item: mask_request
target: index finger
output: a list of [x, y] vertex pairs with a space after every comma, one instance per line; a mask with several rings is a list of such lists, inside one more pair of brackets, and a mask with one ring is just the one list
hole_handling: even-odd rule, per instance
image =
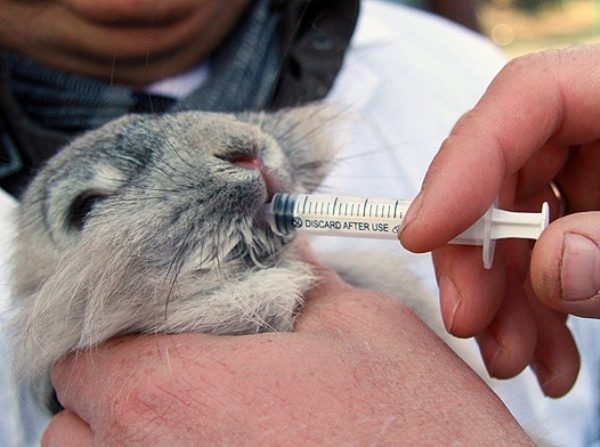
[[419, 252], [430, 251], [442, 245], [470, 226], [485, 212], [497, 197], [504, 179], [514, 174], [538, 151], [547, 143], [566, 145], [585, 144], [600, 138], [600, 89], [600, 78], [595, 74], [600, 60], [600, 45], [590, 45], [564, 50], [553, 50], [526, 56], [509, 62], [492, 83], [477, 105], [460, 119], [434, 159], [425, 178], [421, 192], [407, 214], [401, 236], [402, 243], [408, 250]]

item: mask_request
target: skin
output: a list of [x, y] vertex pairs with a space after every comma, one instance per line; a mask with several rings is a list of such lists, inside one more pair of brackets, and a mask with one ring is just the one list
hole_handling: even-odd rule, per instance
[[[158, 421], [185, 440], [188, 435], [212, 442], [257, 439], [299, 436], [300, 427], [290, 418], [279, 417], [278, 407], [310, 426], [312, 439], [410, 440], [436, 444], [453, 438], [478, 444], [491, 439], [509, 439], [508, 444], [529, 442], [498, 400], [411, 314], [391, 299], [371, 292], [355, 290], [335, 279], [329, 289], [327, 280], [312, 295], [295, 333], [217, 338], [199, 334], [118, 339], [57, 365], [54, 383], [67, 410], [53, 419], [44, 437], [44, 445], [81, 445], [111, 441], [129, 445], [147, 438], [168, 440]], [[597, 245], [600, 241], [597, 215], [580, 213], [555, 221], [535, 246], [530, 260], [530, 245], [523, 243], [500, 244], [493, 271], [482, 271], [479, 251], [471, 247], [439, 247], [477, 219], [499, 194], [503, 206], [519, 209], [538, 208], [540, 200], [551, 198], [547, 182], [558, 178], [573, 212], [598, 210], [600, 190], [597, 183], [599, 118], [598, 78], [594, 76], [600, 57], [598, 46], [531, 56], [507, 65], [477, 107], [459, 122], [432, 165], [419, 199], [401, 236], [403, 244], [415, 251], [435, 250], [434, 257], [440, 283], [442, 312], [449, 331], [460, 336], [477, 335], [489, 371], [499, 377], [510, 377], [529, 364], [533, 364], [546, 394], [563, 395], [574, 381], [579, 363], [575, 345], [564, 323], [566, 313], [599, 317], [597, 293], [587, 300], [565, 301], [564, 272], [567, 234], [581, 236]], [[43, 2], [0, 0], [0, 40], [3, 45], [56, 68], [119, 83], [139, 86], [186, 70], [205, 58], [236, 25], [249, 0], [222, 2], [215, 0], [51, 0]], [[342, 406], [339, 396], [350, 396], [358, 407], [372, 411], [348, 413], [347, 400]], [[199, 418], [171, 418], [165, 407], [175, 415], [191, 409]], [[208, 386], [219, 391], [211, 396], [203, 393]], [[330, 361], [331, 369], [324, 371], [325, 360]], [[169, 382], [175, 389], [157, 386]], [[401, 424], [385, 423], [391, 420], [407, 421]]]
[[233, 29], [248, 5], [250, 0], [230, 0], [226, 2], [215, 0], [67, 0], [30, 1], [0, 0], [0, 43], [52, 67], [113, 82], [136, 86], [146, 84], [187, 70], [209, 55], [223, 38]]
[[352, 288], [331, 271], [321, 267], [322, 280], [307, 297], [307, 302], [293, 333], [273, 333], [234, 337], [193, 334], [117, 338], [92, 351], [68, 358], [56, 367], [53, 379], [58, 395], [66, 410], [54, 418], [44, 434], [42, 446], [128, 445], [282, 445], [291, 445], [302, 439], [306, 445], [398, 445], [444, 445], [450, 439], [463, 445], [489, 445], [500, 441], [509, 445], [533, 445], [503, 405], [484, 383], [408, 310], [390, 296]]
[[[301, 438], [309, 442], [383, 442], [400, 439], [440, 444], [450, 437], [480, 444], [482, 439], [505, 439], [528, 446], [529, 440], [498, 399], [476, 376], [406, 309], [387, 296], [353, 289], [328, 271], [323, 282], [313, 293], [294, 333], [257, 335], [242, 337], [217, 337], [199, 334], [119, 338], [59, 363], [54, 372], [53, 383], [66, 410], [54, 417], [44, 435], [43, 445], [170, 445], [287, 443]], [[4, 46], [19, 51], [41, 62], [63, 70], [130, 85], [142, 85], [185, 70], [206, 57], [237, 23], [249, 0], [223, 2], [207, 0], [152, 1], [148, 0], [53, 0], [42, 2], [23, 2], [0, 0], [0, 40]], [[436, 365], [444, 365], [442, 376]]]
[[[407, 249], [418, 252], [434, 250], [434, 260], [441, 290], [441, 307], [446, 326], [451, 333], [462, 337], [477, 336], [484, 360], [491, 374], [498, 377], [512, 377], [528, 365], [532, 366], [545, 393], [550, 396], [562, 396], [573, 386], [579, 367], [579, 357], [574, 341], [565, 323], [567, 314], [598, 318], [600, 314], [600, 213], [600, 124], [600, 79], [594, 72], [600, 61], [600, 46], [594, 45], [530, 55], [510, 62], [499, 74], [475, 108], [461, 118], [431, 164], [420, 194], [406, 218], [400, 240]], [[493, 269], [483, 271], [479, 250], [472, 247], [444, 246], [446, 242], [476, 221], [497, 197], [506, 209], [539, 211], [542, 201], [549, 201], [555, 218], [560, 207], [549, 187], [551, 180], [560, 185], [569, 215], [554, 221], [535, 244], [522, 241], [506, 241], [498, 244]]]

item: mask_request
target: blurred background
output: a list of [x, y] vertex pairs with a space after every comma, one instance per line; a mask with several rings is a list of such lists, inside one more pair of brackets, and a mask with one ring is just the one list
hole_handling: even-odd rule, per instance
[[534, 51], [551, 48], [562, 48], [575, 45], [600, 41], [600, 0], [390, 0], [400, 3], [429, 10], [477, 30], [487, 35], [506, 52], [509, 57], [514, 57]]

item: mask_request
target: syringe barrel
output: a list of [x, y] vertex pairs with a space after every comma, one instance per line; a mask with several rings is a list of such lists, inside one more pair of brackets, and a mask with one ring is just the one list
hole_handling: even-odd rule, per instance
[[271, 203], [271, 225], [274, 232], [285, 235], [297, 230], [315, 235], [329, 235], [334, 234], [338, 236], [389, 239], [396, 239], [402, 219], [410, 205], [410, 201], [348, 196], [302, 195], [276, 194]]
[[[410, 201], [379, 198], [371, 198], [348, 196], [275, 194], [272, 201], [267, 207], [267, 217], [274, 233], [281, 235], [288, 235], [296, 231], [317, 235], [329, 235], [353, 237], [389, 239], [396, 239], [401, 228], [401, 224], [411, 203]], [[499, 210], [492, 206], [475, 224], [449, 242], [455, 244], [482, 245], [483, 249], [482, 255], [484, 266], [489, 269], [492, 263], [495, 241], [504, 238], [525, 238], [536, 239], [548, 224], [548, 205], [544, 204], [541, 213], [521, 213]]]

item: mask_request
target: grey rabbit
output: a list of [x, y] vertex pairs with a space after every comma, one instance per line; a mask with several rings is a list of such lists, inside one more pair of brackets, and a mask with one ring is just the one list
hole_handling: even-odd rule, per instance
[[[19, 207], [18, 235], [14, 259], [14, 301], [17, 313], [12, 325], [16, 336], [16, 372], [43, 404], [49, 404], [49, 376], [52, 365], [68, 352], [89, 348], [117, 334], [200, 331], [221, 334], [242, 334], [263, 331], [290, 331], [305, 294], [316, 279], [309, 264], [299, 260], [296, 239], [275, 235], [265, 221], [264, 206], [275, 192], [312, 192], [327, 174], [336, 156], [334, 139], [327, 131], [329, 121], [340, 119], [339, 112], [327, 106], [313, 105], [270, 113], [229, 115], [199, 112], [185, 112], [155, 116], [132, 115], [121, 118], [74, 140], [47, 163], [26, 191]], [[439, 333], [445, 335], [439, 313], [413, 273], [396, 262], [386, 273], [376, 256], [337, 256], [328, 261], [355, 285], [384, 289], [405, 302]]]
[[[328, 124], [340, 118], [340, 112], [328, 106], [313, 105], [270, 113], [221, 114], [201, 112], [183, 112], [158, 116], [129, 115], [75, 139], [47, 163], [27, 189], [19, 206], [17, 239], [13, 262], [13, 300], [15, 315], [11, 325], [15, 338], [15, 373], [42, 407], [53, 408], [50, 380], [51, 365], [69, 352], [87, 349], [115, 335], [131, 333], [171, 333], [195, 331], [223, 334], [243, 334], [264, 331], [290, 331], [301, 307], [304, 293], [318, 280], [309, 264], [299, 259], [297, 238], [277, 236], [266, 223], [264, 206], [275, 192], [305, 193], [317, 188], [336, 159], [337, 152]], [[433, 298], [402, 259], [390, 262], [390, 253], [366, 253], [350, 256], [335, 252], [323, 259], [353, 285], [386, 291], [404, 302], [485, 379], [486, 375], [472, 352], [446, 333]], [[539, 445], [548, 445], [542, 438], [536, 437]]]

